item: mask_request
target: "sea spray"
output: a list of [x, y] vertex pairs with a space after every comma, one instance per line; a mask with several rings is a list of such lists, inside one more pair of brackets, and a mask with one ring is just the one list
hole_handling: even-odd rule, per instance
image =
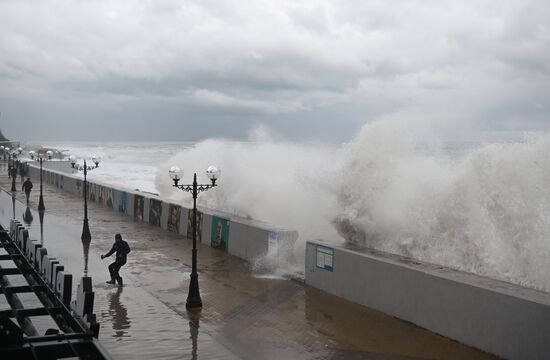
[[[340, 244], [343, 239], [357, 244], [544, 290], [550, 290], [550, 278], [547, 271], [550, 258], [550, 191], [546, 185], [550, 182], [550, 134], [527, 135], [523, 141], [513, 143], [443, 146], [427, 129], [415, 128], [416, 124], [385, 120], [366, 125], [352, 142], [342, 145], [292, 143], [265, 139], [259, 142], [239, 142], [224, 140], [205, 140], [175, 156], [164, 167], [173, 163], [189, 170], [186, 180], [190, 181], [194, 169], [205, 182], [204, 171], [209, 164], [218, 164], [222, 170], [219, 189], [200, 194], [199, 204], [250, 218], [267, 221], [282, 227], [298, 230], [300, 234], [293, 258], [302, 266], [305, 241], [317, 237]], [[173, 189], [164, 170], [157, 176], [156, 185], [161, 194], [190, 205], [190, 196]], [[287, 262], [273, 272], [281, 275], [291, 267], [296, 272], [296, 264]], [[273, 267], [273, 261], [261, 258], [258, 263]]]
[[349, 241], [364, 246], [413, 257], [421, 260], [546, 290], [550, 290], [550, 277], [547, 270], [550, 257], [550, 192], [546, 185], [550, 179], [550, 135], [532, 135], [517, 143], [488, 144], [452, 152], [433, 147], [429, 151], [401, 134], [385, 131], [385, 124], [372, 124], [364, 128], [348, 151], [349, 157], [343, 167], [346, 178], [337, 196], [341, 211], [333, 222], [341, 235]]
[[257, 259], [258, 267], [271, 269], [276, 276], [303, 271], [305, 240], [319, 238], [336, 243], [347, 241], [460, 269], [549, 291], [550, 231], [550, 134], [532, 134], [515, 143], [471, 144], [445, 144], [438, 133], [431, 133], [432, 125], [410, 121], [406, 118], [399, 121], [385, 119], [364, 126], [349, 144], [303, 143], [288, 142], [266, 135], [254, 136], [247, 142], [212, 139], [195, 143], [140, 143], [58, 144], [52, 147], [83, 155], [96, 153], [104, 158], [99, 168], [89, 174], [92, 179], [124, 188], [160, 193], [183, 205], [192, 205], [191, 195], [172, 188], [167, 172], [171, 165], [178, 165], [186, 171], [183, 182], [191, 183], [193, 171], [197, 173], [200, 182], [209, 182], [204, 172], [209, 164], [221, 166], [222, 174], [218, 188], [199, 194], [198, 206], [206, 206], [246, 217], [269, 222], [280, 227], [300, 231], [294, 254], [287, 259]]
[[217, 188], [200, 194], [198, 200], [198, 205], [231, 213], [242, 217], [265, 221], [283, 228], [299, 231], [300, 237], [295, 250], [295, 257], [299, 263], [303, 264], [305, 240], [313, 238], [341, 239], [331, 223], [338, 210], [334, 194], [338, 186], [339, 164], [342, 163], [339, 146], [327, 144], [301, 144], [277, 141], [272, 141], [265, 138], [244, 142], [210, 139], [198, 143], [191, 149], [184, 150], [161, 166], [155, 183], [160, 195], [192, 207], [192, 197], [174, 188], [166, 172], [170, 165], [176, 164], [186, 171], [182, 182], [191, 183], [195, 171], [199, 182], [209, 182], [204, 172], [210, 164], [214, 164], [220, 168], [222, 172]]

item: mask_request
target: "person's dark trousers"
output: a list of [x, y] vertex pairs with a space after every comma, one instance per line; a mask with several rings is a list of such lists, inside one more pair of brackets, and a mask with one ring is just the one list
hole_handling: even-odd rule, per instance
[[30, 194], [30, 192], [25, 192], [26, 196], [27, 204], [29, 202]]
[[108, 267], [110, 274], [112, 282], [117, 281], [121, 286], [122, 284], [122, 279], [120, 275], [119, 276], [119, 271], [122, 266], [125, 265], [126, 261], [122, 261], [116, 260], [116, 261], [109, 265]]

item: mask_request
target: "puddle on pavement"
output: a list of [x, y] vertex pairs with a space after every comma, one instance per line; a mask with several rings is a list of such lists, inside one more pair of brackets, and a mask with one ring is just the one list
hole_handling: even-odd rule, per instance
[[[450, 356], [436, 356], [451, 350], [452, 357], [469, 355], [462, 358], [484, 358], [484, 355], [401, 321], [345, 301], [317, 290], [313, 290], [280, 274], [260, 271], [251, 276], [250, 266], [240, 260], [230, 257], [214, 255], [202, 257], [199, 271], [201, 282], [201, 295], [206, 306], [203, 310], [202, 320], [189, 318], [184, 307], [189, 276], [188, 242], [154, 241], [155, 247], [148, 247], [155, 235], [146, 225], [132, 223], [125, 234], [139, 236], [128, 263], [121, 271], [126, 285], [122, 288], [105, 284], [108, 277], [107, 265], [113, 260], [100, 260], [99, 254], [107, 252], [113, 237], [113, 225], [91, 221], [93, 241], [87, 250], [80, 240], [83, 220], [77, 215], [65, 216], [83, 210], [78, 200], [61, 193], [48, 194], [46, 206], [50, 210], [41, 221], [38, 213], [31, 208], [29, 214], [26, 206], [19, 202], [13, 203], [10, 194], [0, 191], [0, 222], [5, 226], [13, 216], [28, 223], [32, 239], [41, 239], [50, 254], [54, 254], [73, 275], [73, 293], [81, 276], [86, 273], [93, 277], [95, 296], [94, 310], [101, 325], [99, 341], [115, 359], [232, 359], [236, 353], [246, 358], [276, 359], [289, 358], [319, 359], [324, 358], [386, 358], [387, 353], [414, 354], [432, 358], [446, 358]], [[93, 205], [90, 210], [92, 218], [111, 216]], [[117, 230], [122, 229], [130, 219], [120, 217]], [[440, 346], [440, 352], [429, 350]]]

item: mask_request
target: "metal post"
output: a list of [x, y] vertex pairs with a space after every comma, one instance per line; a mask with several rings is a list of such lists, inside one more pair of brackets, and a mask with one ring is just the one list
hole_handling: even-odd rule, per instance
[[44, 211], [45, 209], [43, 197], [43, 191], [42, 174], [43, 170], [42, 169], [42, 164], [43, 160], [40, 156], [39, 160], [40, 164], [40, 192], [38, 210], [40, 211]]
[[11, 190], [12, 192], [16, 192], [17, 191], [15, 183], [15, 180], [17, 176], [17, 170], [15, 162], [15, 155], [12, 155], [12, 163], [13, 161], [12, 168], [12, 185]]
[[197, 236], [197, 210], [196, 206], [197, 192], [197, 177], [195, 172], [194, 177], [192, 193], [193, 199], [193, 217], [192, 224], [193, 238], [192, 261], [192, 269], [191, 278], [188, 296], [186, 303], [186, 308], [194, 310], [198, 310], [202, 309], [202, 301], [200, 295], [198, 279], [197, 266], [197, 250], [196, 246]]
[[87, 167], [85, 159], [84, 162], [84, 214], [83, 229], [81, 237], [82, 242], [83, 241], [89, 241], [91, 240], [91, 236], [88, 222], [87, 205]]
[[215, 177], [219, 171], [215, 168], [212, 170], [216, 172], [213, 177], [209, 175], [213, 184], [197, 184], [197, 176], [194, 172], [193, 184], [178, 184], [180, 179], [178, 175], [182, 172], [176, 167], [170, 169], [170, 176], [174, 182], [174, 186], [184, 191], [192, 193], [193, 201], [192, 236], [193, 243], [192, 254], [192, 271], [190, 277], [190, 283], [188, 295], [186, 302], [186, 307], [189, 312], [200, 311], [202, 308], [202, 302], [199, 289], [197, 266], [197, 207], [196, 202], [198, 193], [205, 191], [216, 186], [215, 181], [216, 181]]

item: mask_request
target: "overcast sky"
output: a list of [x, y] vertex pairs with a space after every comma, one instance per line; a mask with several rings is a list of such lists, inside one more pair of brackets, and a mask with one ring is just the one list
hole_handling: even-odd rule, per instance
[[550, 131], [550, 2], [546, 0], [484, 0], [352, 1], [331, 0], [315, 1], [247, 0], [53, 1], [0, 0], [0, 129], [10, 138], [41, 140], [196, 140], [212, 136], [244, 139], [249, 130], [261, 123], [288, 139], [350, 140], [361, 125], [390, 113], [401, 112], [403, 116], [432, 118], [443, 124], [454, 124], [452, 132], [457, 138], [472, 139], [482, 134], [506, 138], [528, 131]]

